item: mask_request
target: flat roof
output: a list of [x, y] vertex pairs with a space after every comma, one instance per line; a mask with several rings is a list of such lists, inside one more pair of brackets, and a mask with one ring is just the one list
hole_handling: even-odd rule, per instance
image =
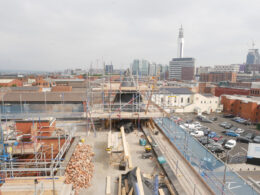
[[13, 81], [15, 79], [0, 79], [0, 83], [9, 83]]
[[68, 102], [81, 102], [86, 101], [87, 97], [86, 92], [82, 91], [84, 92], [9, 92], [5, 93], [2, 99], [5, 102], [46, 102], [63, 102], [61, 101]]
[[260, 104], [260, 97], [252, 96], [235, 95], [222, 95], [224, 96], [228, 98], [228, 99], [239, 100], [247, 102], [254, 102], [258, 104]]

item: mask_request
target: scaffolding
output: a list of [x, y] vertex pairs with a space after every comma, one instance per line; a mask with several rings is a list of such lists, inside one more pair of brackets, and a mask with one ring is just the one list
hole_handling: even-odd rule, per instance
[[[74, 136], [74, 131], [65, 132], [65, 135], [56, 134], [55, 136], [41, 136], [41, 128], [38, 130], [35, 122], [32, 127], [31, 136], [31, 141], [24, 142], [17, 140], [12, 140], [8, 139], [8, 135], [3, 129], [1, 124], [1, 147], [1, 151], [0, 155], [1, 159], [0, 168], [0, 183], [4, 183], [6, 179], [15, 177], [34, 176], [54, 176], [55, 172], [65, 168], [63, 165], [63, 156], [67, 151], [69, 147]], [[43, 144], [41, 141], [46, 139], [49, 140], [57, 140], [57, 145], [55, 149], [52, 143], [51, 145]]]
[[127, 75], [121, 75], [117, 80], [113, 80], [111, 75], [107, 75], [99, 78], [100, 79], [92, 80], [91, 77], [88, 78], [86, 94], [87, 92], [87, 98], [85, 104], [85, 115], [87, 123], [87, 129], [90, 133], [91, 129], [96, 134], [95, 124], [101, 121], [103, 124], [105, 120], [109, 126], [110, 131], [111, 130], [112, 120], [131, 119], [137, 120], [140, 128], [140, 119], [147, 119], [155, 117], [161, 117], [162, 113], [160, 109], [155, 105], [151, 103], [151, 96], [157, 89], [155, 80], [150, 78], [151, 77], [143, 78], [135, 77]]

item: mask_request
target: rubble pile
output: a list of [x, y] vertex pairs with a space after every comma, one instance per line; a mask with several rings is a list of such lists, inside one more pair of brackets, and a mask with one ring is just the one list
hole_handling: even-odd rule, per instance
[[65, 183], [68, 184], [72, 183], [73, 187], [75, 190], [75, 194], [79, 194], [78, 193], [81, 188], [88, 188], [90, 185], [91, 178], [93, 177], [94, 167], [93, 162], [92, 164], [92, 159], [94, 155], [93, 151], [91, 146], [86, 144], [78, 144], [76, 148], [74, 153], [71, 158], [66, 169], [65, 176]]

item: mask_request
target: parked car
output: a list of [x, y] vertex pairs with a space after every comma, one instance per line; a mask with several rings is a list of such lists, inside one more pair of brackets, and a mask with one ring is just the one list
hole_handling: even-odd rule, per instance
[[236, 117], [232, 114], [224, 114], [223, 117], [226, 118], [233, 118]]
[[231, 123], [227, 123], [224, 128], [229, 129], [233, 126]]
[[238, 137], [240, 135], [236, 133], [237, 132], [231, 131], [226, 131], [225, 135], [234, 137]]
[[228, 130], [235, 131], [239, 128], [238, 127], [232, 126], [233, 127], [229, 128], [230, 129]]
[[236, 145], [236, 140], [231, 139], [230, 141], [229, 139], [225, 145], [225, 148], [230, 149], [234, 148]]
[[220, 139], [216, 142], [224, 146], [226, 144], [227, 140], [228, 139]]
[[213, 121], [217, 121], [219, 119], [216, 117], [211, 117], [210, 120]]
[[249, 139], [253, 139], [254, 135], [254, 134], [250, 132], [251, 133], [247, 133], [244, 137], [248, 138]]
[[240, 128], [238, 128], [234, 131], [239, 134], [245, 133], [244, 132], [245, 130]]
[[209, 138], [212, 138], [218, 135], [217, 134], [216, 132], [210, 132], [208, 135]]
[[204, 136], [204, 132], [202, 131], [194, 131], [196, 132], [192, 132], [189, 134], [195, 137], [200, 137]]
[[223, 136], [217, 135], [211, 139], [213, 139], [213, 140], [217, 142], [221, 139], [223, 138]]
[[228, 122], [223, 122], [219, 124], [221, 127], [225, 127], [227, 123]]
[[254, 143], [260, 143], [260, 136], [255, 136], [253, 140]]
[[224, 123], [220, 123], [219, 125], [224, 128], [226, 129], [230, 129], [233, 125], [232, 124], [227, 122], [222, 122]]
[[239, 137], [237, 137], [237, 142], [247, 143], [251, 143], [252, 141], [253, 140], [246, 138], [248, 137], [241, 136]]
[[210, 151], [214, 153], [222, 153], [224, 150], [222, 146], [212, 146], [214, 147], [210, 148]]
[[201, 137], [197, 140], [203, 145], [210, 144], [214, 142], [215, 141], [205, 136], [202, 137]]

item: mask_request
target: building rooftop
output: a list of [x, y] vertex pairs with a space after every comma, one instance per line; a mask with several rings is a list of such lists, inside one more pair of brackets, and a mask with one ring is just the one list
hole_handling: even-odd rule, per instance
[[85, 101], [87, 97], [85, 92], [7, 92], [2, 99], [3, 100], [6, 102], [46, 102], [80, 102]]
[[39, 89], [39, 87], [35, 86], [25, 86], [21, 87], [12, 87], [11, 90], [14, 91], [38, 91]]
[[160, 88], [160, 92], [164, 93], [179, 94], [193, 94], [193, 93], [190, 89], [186, 88]]
[[0, 79], [0, 83], [9, 83], [13, 81], [15, 79]]
[[247, 103], [248, 102], [253, 102], [259, 104], [260, 104], [260, 97], [251, 96], [235, 95], [222, 95], [224, 96], [228, 98], [228, 99], [239, 100], [240, 100]]

